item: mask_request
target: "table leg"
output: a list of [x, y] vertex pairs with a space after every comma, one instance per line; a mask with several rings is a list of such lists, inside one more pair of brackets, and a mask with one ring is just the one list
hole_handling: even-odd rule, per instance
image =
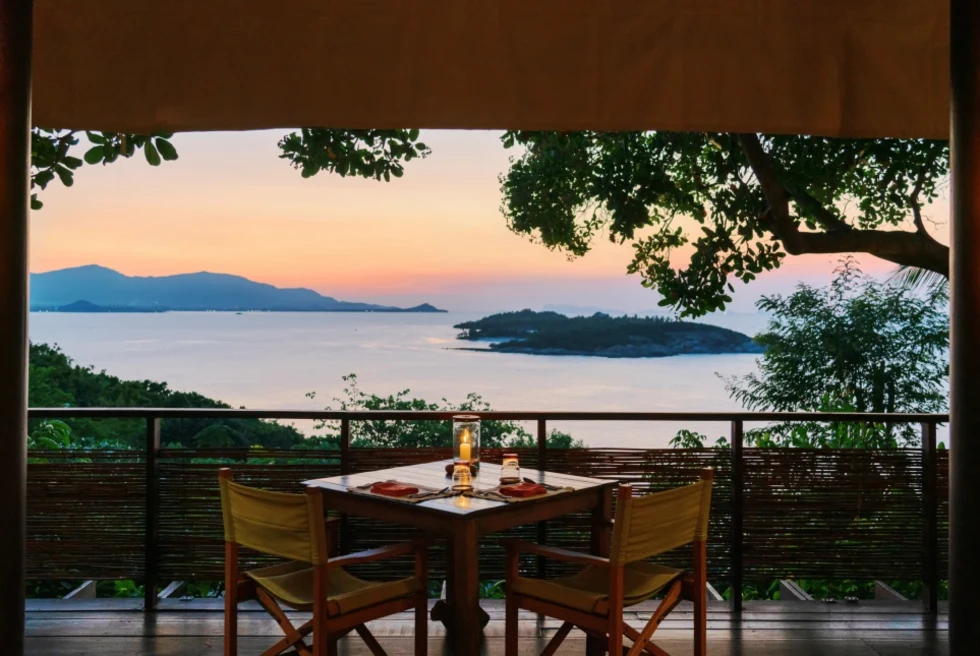
[[[459, 552], [464, 554], [462, 563], [455, 555], [457, 549], [456, 540], [451, 537], [447, 542], [445, 596], [434, 604], [430, 614], [432, 621], [441, 622], [449, 632], [454, 630], [454, 608], [456, 608], [457, 590], [457, 573], [460, 567], [467, 567], [466, 559], [472, 561], [473, 566], [478, 566], [477, 552], [472, 550]], [[478, 586], [479, 578], [478, 569], [475, 574], [477, 584], [476, 601], [476, 615], [478, 619], [480, 629], [485, 628], [489, 622], [490, 618], [487, 612], [480, 606], [478, 601], [479, 593]], [[474, 554], [468, 558], [464, 555], [468, 553]], [[467, 550], [473, 547], [466, 547]]]
[[[598, 491], [597, 505], [593, 508], [590, 542], [591, 552], [595, 555], [608, 557], [611, 543], [612, 491], [609, 487]], [[589, 635], [586, 642], [586, 656], [595, 656], [605, 653], [606, 647], [604, 641]]]
[[433, 606], [430, 613], [431, 621], [440, 622], [449, 630], [452, 628], [452, 616], [451, 609], [453, 604], [454, 584], [454, 563], [453, 554], [454, 552], [452, 540], [448, 538], [445, 553], [445, 580], [443, 588], [443, 595]]
[[458, 524], [452, 538], [453, 562], [453, 590], [451, 611], [453, 624], [452, 637], [456, 656], [478, 656], [482, 634], [479, 598], [478, 541], [475, 522], [463, 521]]

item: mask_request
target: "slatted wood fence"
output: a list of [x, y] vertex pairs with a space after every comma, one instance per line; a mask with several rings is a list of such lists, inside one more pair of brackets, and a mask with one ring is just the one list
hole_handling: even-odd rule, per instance
[[[709, 578], [713, 581], [769, 582], [781, 578], [866, 579], [921, 581], [928, 579], [929, 545], [923, 541], [930, 521], [935, 522], [935, 550], [939, 578], [946, 578], [948, 527], [948, 455], [943, 449], [936, 452], [935, 495], [925, 494], [923, 468], [926, 450], [696, 449], [519, 449], [523, 466], [631, 483], [640, 495], [693, 482], [703, 467], [716, 468], [709, 541]], [[28, 475], [28, 578], [42, 579], [151, 579], [149, 588], [169, 580], [216, 580], [222, 577], [223, 549], [217, 468], [230, 465], [241, 482], [274, 490], [299, 491], [303, 480], [449, 458], [449, 449], [361, 449], [343, 445], [340, 450], [159, 449], [150, 437], [147, 451], [108, 451], [72, 450], [32, 452]], [[575, 549], [588, 549], [589, 517], [574, 515], [550, 522], [543, 533], [535, 526], [518, 528], [510, 534]], [[359, 550], [404, 539], [408, 532], [401, 527], [351, 516], [342, 537], [346, 549]], [[502, 552], [492, 539], [481, 542], [481, 576], [502, 579]], [[444, 554], [440, 545], [432, 552], [432, 577], [444, 575]], [[500, 450], [484, 450], [485, 460], [499, 462]], [[668, 554], [664, 562], [682, 564], [684, 553]], [[545, 575], [555, 576], [566, 570], [550, 565]], [[369, 577], [380, 572], [364, 569], [358, 573]], [[264, 560], [252, 554], [253, 564]]]

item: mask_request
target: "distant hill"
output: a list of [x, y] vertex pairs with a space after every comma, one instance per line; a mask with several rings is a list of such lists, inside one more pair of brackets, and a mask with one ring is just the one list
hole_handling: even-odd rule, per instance
[[37, 311], [95, 312], [118, 311], [297, 311], [332, 312], [444, 312], [428, 304], [404, 308], [338, 300], [304, 288], [280, 288], [233, 275], [204, 272], [155, 277], [128, 276], [97, 264], [30, 275], [31, 309]]
[[745, 334], [716, 326], [657, 317], [614, 317], [601, 313], [586, 317], [568, 317], [558, 313], [524, 310], [492, 315], [479, 320], [458, 324], [454, 327], [462, 331], [457, 338], [464, 340], [495, 340], [489, 347], [491, 351], [545, 355], [580, 355], [617, 358], [661, 357], [688, 354], [759, 353], [765, 350]]

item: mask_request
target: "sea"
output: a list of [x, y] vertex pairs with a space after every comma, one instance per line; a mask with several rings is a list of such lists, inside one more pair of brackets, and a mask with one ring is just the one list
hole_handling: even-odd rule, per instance
[[[172, 389], [197, 392], [237, 407], [256, 409], [310, 409], [337, 408], [345, 386], [343, 375], [356, 374], [358, 387], [364, 392], [387, 396], [407, 389], [414, 398], [458, 404], [470, 393], [479, 394], [494, 410], [657, 411], [720, 411], [741, 409], [727, 394], [725, 378], [745, 376], [757, 370], [757, 354], [701, 355], [633, 359], [493, 353], [473, 349], [487, 346], [458, 340], [454, 324], [483, 317], [488, 313], [364, 313], [172, 312], [164, 313], [32, 313], [29, 319], [31, 341], [58, 345], [77, 363], [126, 379], [165, 381]], [[555, 422], [548, 425], [570, 433], [590, 447], [663, 448], [681, 428], [702, 432], [713, 440], [729, 431], [725, 423]], [[766, 326], [762, 315], [714, 315], [704, 321], [752, 334]], [[313, 427], [305, 422], [286, 422], [308, 433]]]

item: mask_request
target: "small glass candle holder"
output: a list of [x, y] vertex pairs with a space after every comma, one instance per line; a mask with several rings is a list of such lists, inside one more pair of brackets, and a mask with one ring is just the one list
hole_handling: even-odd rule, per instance
[[507, 484], [520, 482], [521, 477], [518, 457], [516, 453], [504, 453], [503, 455], [500, 479], [501, 483]]
[[453, 441], [454, 451], [453, 458], [455, 464], [466, 463], [475, 469], [479, 467], [480, 455], [480, 420], [478, 416], [472, 415], [458, 415], [453, 417]]
[[468, 464], [455, 464], [452, 477], [452, 490], [455, 492], [467, 491], [472, 489], [472, 475]]

